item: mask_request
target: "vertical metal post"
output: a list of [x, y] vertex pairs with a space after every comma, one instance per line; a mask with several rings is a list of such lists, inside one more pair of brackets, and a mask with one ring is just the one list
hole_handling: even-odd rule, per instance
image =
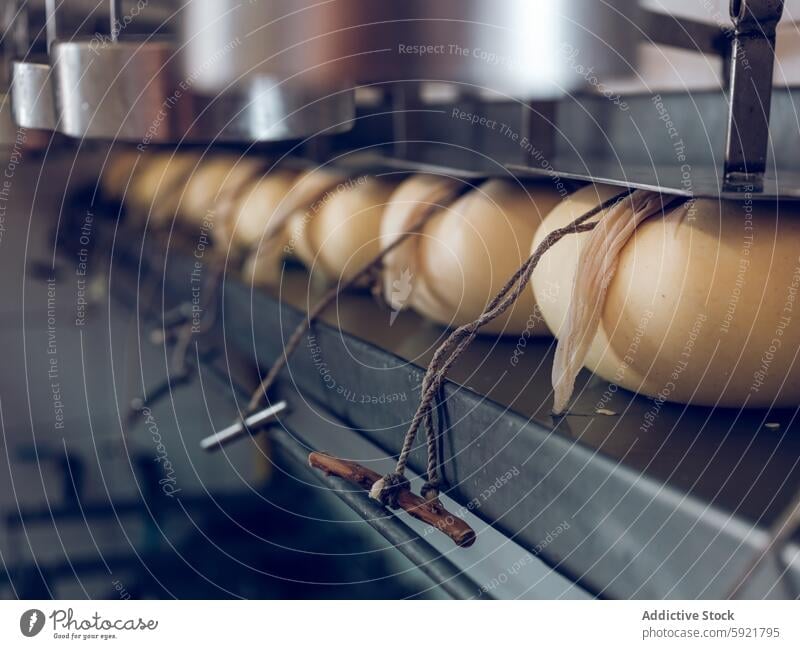
[[734, 27], [734, 36], [731, 54], [728, 129], [727, 133], [724, 176], [726, 186], [733, 187], [747, 185], [757, 189], [761, 187], [765, 170], [769, 139], [769, 125], [775, 45], [775, 31], [783, 10], [784, 0], [731, 0], [730, 11]]
[[110, 0], [110, 34], [112, 42], [117, 42], [118, 40], [121, 28], [121, 22], [123, 13], [122, 8], [122, 0]]
[[48, 54], [50, 53], [52, 45], [58, 38], [57, 19], [57, 0], [46, 0], [45, 6], [46, 8], [46, 27], [47, 49]]
[[[8, 37], [11, 32], [14, 21], [14, 15], [16, 11], [16, 3], [10, 2], [0, 10], [0, 30], [4, 31], [6, 35], [0, 43], [0, 84], [4, 93], [11, 80], [11, 61], [14, 56], [14, 40]], [[7, 102], [9, 98], [3, 98], [2, 101]]]
[[29, 36], [29, 8], [27, 3], [20, 5], [19, 0], [8, 3], [13, 9], [12, 17], [16, 16], [12, 24], [5, 27], [13, 32], [13, 41], [14, 58], [25, 58], [29, 52], [30, 37]]

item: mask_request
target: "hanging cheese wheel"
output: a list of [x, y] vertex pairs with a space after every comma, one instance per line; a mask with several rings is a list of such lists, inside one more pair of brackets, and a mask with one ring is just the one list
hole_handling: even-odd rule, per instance
[[[420, 231], [387, 255], [384, 265], [384, 294], [393, 311], [410, 307], [436, 322], [454, 327], [474, 321], [528, 257], [533, 236], [543, 217], [560, 199], [559, 194], [547, 185], [526, 187], [506, 180], [489, 180], [430, 216]], [[413, 227], [420, 213], [420, 204], [440, 204], [456, 185], [453, 180], [427, 175], [417, 175], [403, 182], [392, 197], [383, 219], [382, 240], [384, 247]], [[507, 313], [484, 326], [480, 332], [516, 335], [526, 331], [532, 336], [548, 334], [548, 330], [536, 312], [533, 296], [526, 290]]]
[[[239, 199], [232, 213], [232, 217], [219, 225], [221, 235], [225, 242], [240, 250], [249, 250], [259, 245], [265, 235], [270, 224], [274, 224], [274, 218], [279, 212], [298, 176], [296, 171], [279, 169], [270, 172], [257, 180], [247, 188]], [[284, 247], [286, 235], [279, 237], [281, 243], [279, 247]]]
[[[800, 209], [794, 205], [765, 202], [699, 200], [668, 211], [664, 217], [652, 217], [639, 226], [618, 257], [618, 266], [609, 286], [599, 325], [586, 356], [585, 366], [608, 381], [659, 400], [714, 406], [743, 407], [796, 406], [800, 398], [800, 364], [796, 358], [800, 342], [800, 313], [796, 312], [795, 300], [800, 283]], [[532, 276], [533, 290], [549, 328], [558, 333], [564, 326], [578, 260], [589, 233], [566, 236], [546, 253]], [[585, 187], [551, 211], [538, 231], [533, 245], [537, 245], [545, 236], [616, 193], [620, 188]]]
[[[345, 178], [325, 170], [316, 170], [305, 173], [281, 170], [271, 172], [251, 189], [252, 195], [246, 196], [236, 209], [234, 238], [243, 246], [249, 246], [251, 250], [244, 265], [244, 277], [256, 285], [267, 286], [278, 282], [283, 258], [295, 256], [298, 245], [307, 247], [304, 230], [312, 212], [318, 209], [329, 193], [345, 182]], [[295, 237], [292, 230], [298, 231]], [[244, 231], [238, 234], [240, 228]]]
[[185, 190], [180, 200], [179, 212], [185, 225], [196, 228], [205, 227], [210, 222], [218, 226], [220, 222], [230, 218], [238, 197], [245, 193], [247, 187], [263, 174], [263, 161], [253, 158], [247, 158], [231, 155], [210, 155], [205, 158], [192, 173], [186, 184]]
[[142, 221], [149, 219], [149, 227], [156, 228], [168, 224], [175, 216], [180, 195], [186, 181], [197, 163], [197, 157], [190, 153], [159, 152], [142, 158], [131, 181], [130, 189], [126, 196], [126, 202], [131, 208], [132, 216]]
[[[395, 187], [393, 183], [372, 177], [362, 177], [339, 182], [306, 209], [297, 211], [292, 215], [289, 225], [290, 240], [289, 249], [314, 273], [332, 282], [346, 281], [380, 253], [380, 233], [381, 221], [386, 204]], [[321, 171], [312, 173], [305, 182], [310, 184], [330, 182], [331, 177], [328, 172]], [[321, 180], [313, 179], [318, 174], [325, 174]]]
[[100, 188], [105, 198], [112, 201], [122, 201], [129, 188], [132, 178], [140, 165], [147, 164], [148, 159], [136, 150], [127, 148], [115, 151], [110, 155], [102, 171], [100, 182]]
[[274, 242], [278, 245], [263, 245], [250, 253], [245, 259], [242, 270], [242, 277], [254, 286], [266, 287], [278, 284], [280, 280], [282, 263], [285, 257], [284, 250], [288, 237], [281, 236], [279, 241]]

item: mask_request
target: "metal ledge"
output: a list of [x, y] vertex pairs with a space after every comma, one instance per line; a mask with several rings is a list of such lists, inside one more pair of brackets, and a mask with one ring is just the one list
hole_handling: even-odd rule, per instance
[[[607, 384], [584, 373], [576, 414], [554, 422], [549, 416], [549, 342], [529, 344], [519, 372], [507, 365], [516, 341], [483, 339], [476, 344], [445, 386], [443, 435], [449, 496], [462, 504], [479, 502], [475, 513], [527, 549], [538, 553], [552, 566], [594, 594], [615, 597], [722, 598], [763, 539], [761, 527], [769, 524], [800, 483], [794, 460], [800, 453], [792, 412], [772, 416], [784, 426], [779, 434], [760, 428], [764, 413], [748, 413], [737, 419], [736, 413], [666, 405], [647, 439], [637, 429], [650, 401], [618, 392], [609, 408], [624, 414], [614, 417], [594, 414], [594, 405]], [[441, 331], [406, 313], [390, 329], [387, 314], [367, 296], [352, 295], [340, 301], [335, 327], [330, 318], [314, 327], [311, 353], [308, 345], [302, 345], [290, 361], [286, 380], [392, 455], [397, 452], [416, 403], [422, 370]], [[225, 337], [228, 347], [267, 367], [281, 353], [283, 340], [303, 315], [299, 309], [231, 280], [225, 286]], [[307, 286], [300, 274], [292, 274], [283, 284], [283, 299], [305, 303]], [[780, 578], [775, 565], [752, 585], [765, 591]], [[417, 472], [425, 465], [422, 443], [411, 459]], [[571, 527], [552, 544], [544, 541], [566, 521]], [[516, 467], [520, 475], [496, 488], [497, 479]], [[784, 592], [776, 588], [775, 596], [795, 596], [788, 583]], [[798, 567], [792, 566], [788, 575], [795, 577]]]

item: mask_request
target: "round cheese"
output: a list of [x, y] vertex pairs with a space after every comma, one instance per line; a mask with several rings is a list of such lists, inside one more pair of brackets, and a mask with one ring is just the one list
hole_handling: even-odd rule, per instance
[[133, 176], [140, 166], [147, 164], [147, 158], [135, 150], [126, 148], [115, 152], [109, 156], [108, 160], [102, 171], [100, 181], [100, 188], [104, 196], [110, 201], [121, 201], [129, 190], [129, 186]]
[[[642, 223], [618, 257], [618, 268], [610, 283], [600, 322], [585, 360], [585, 366], [608, 381], [659, 400], [715, 406], [746, 407], [795, 406], [800, 398], [800, 365], [796, 362], [800, 341], [800, 312], [795, 300], [800, 284], [800, 262], [797, 243], [800, 239], [800, 210], [793, 205], [746, 201], [699, 200], [670, 210], [663, 218], [654, 217]], [[579, 256], [589, 233], [566, 236], [546, 253], [532, 277], [533, 291], [549, 327], [558, 335], [564, 325]], [[617, 192], [619, 188], [587, 186], [556, 207], [546, 218], [534, 239], [534, 247], [551, 231], [564, 225]]]
[[236, 204], [236, 198], [242, 195], [248, 185], [260, 177], [263, 164], [260, 160], [230, 155], [211, 155], [202, 161], [189, 178], [180, 201], [179, 212], [184, 223], [192, 227], [200, 227], [204, 222], [213, 221], [217, 225], [231, 217]]
[[[238, 236], [240, 244], [250, 246], [252, 250], [245, 261], [244, 270], [245, 277], [254, 284], [263, 286], [278, 283], [283, 258], [297, 256], [298, 245], [305, 251], [310, 249], [305, 236], [305, 227], [313, 212], [318, 209], [329, 192], [334, 191], [344, 178], [326, 170], [319, 169], [309, 172], [273, 171], [252, 188], [252, 196], [246, 197], [237, 210], [237, 230], [243, 226], [244, 232]], [[313, 258], [313, 252], [308, 252], [308, 258]]]
[[[384, 291], [393, 310], [410, 307], [436, 322], [453, 327], [474, 321], [528, 257], [533, 236], [543, 217], [559, 200], [559, 193], [546, 185], [526, 187], [506, 180], [489, 180], [449, 205], [444, 204], [428, 218], [418, 235], [414, 235], [387, 256], [384, 274]], [[419, 202], [437, 205], [453, 188], [453, 180], [420, 174], [406, 180], [393, 195], [383, 220], [382, 235], [385, 246], [413, 226], [412, 211], [419, 212]], [[516, 335], [526, 331], [532, 336], [548, 334], [547, 328], [537, 313], [532, 294], [526, 290], [508, 312], [483, 327], [480, 331]]]
[[363, 176], [340, 182], [315, 201], [306, 210], [298, 210], [293, 214], [289, 225], [290, 241], [289, 249], [313, 272], [332, 282], [347, 281], [379, 254], [381, 221], [385, 207], [394, 188], [394, 184], [377, 178]]
[[[279, 212], [298, 176], [295, 171], [277, 169], [260, 178], [247, 188], [232, 212], [232, 218], [220, 225], [225, 241], [237, 249], [250, 250], [259, 245]], [[286, 238], [282, 235], [281, 240]]]
[[161, 227], [169, 223], [175, 218], [180, 195], [187, 179], [197, 163], [197, 157], [191, 153], [160, 152], [142, 158], [131, 182], [130, 189], [126, 196], [127, 205], [131, 208], [131, 214], [135, 220], [149, 221], [150, 227]]

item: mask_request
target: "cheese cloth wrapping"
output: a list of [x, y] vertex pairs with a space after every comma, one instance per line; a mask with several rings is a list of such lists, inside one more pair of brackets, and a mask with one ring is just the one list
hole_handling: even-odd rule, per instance
[[[331, 283], [348, 281], [380, 253], [380, 231], [384, 210], [396, 183], [375, 177], [361, 176], [343, 180], [327, 191], [304, 210], [297, 210], [290, 218], [289, 226], [290, 240], [287, 250], [298, 257], [315, 276]], [[370, 282], [366, 279], [358, 283], [363, 287]]]
[[[293, 234], [292, 221], [296, 229], [303, 223], [304, 215], [346, 180], [341, 174], [324, 169], [318, 169], [307, 172], [287, 172], [280, 177], [280, 183], [275, 183], [274, 173], [270, 173], [256, 184], [238, 207], [235, 218], [235, 231], [243, 230], [237, 236], [251, 248], [244, 264], [244, 276], [256, 286], [268, 286], [276, 284], [279, 280], [282, 262], [287, 257], [296, 256], [299, 234]], [[293, 174], [293, 181], [287, 185], [289, 174]]]
[[[670, 206], [663, 217], [644, 220], [619, 254], [616, 272], [607, 290], [600, 321], [584, 362], [584, 366], [613, 385], [656, 399], [645, 428], [657, 420], [659, 406], [665, 401], [714, 407], [747, 408], [795, 407], [800, 400], [800, 314], [797, 307], [800, 290], [800, 262], [797, 251], [800, 240], [800, 210], [796, 204], [765, 201], [724, 201], [699, 199], [679, 207]], [[531, 277], [534, 291], [548, 325], [560, 338], [567, 319], [569, 296], [581, 253], [591, 235], [584, 233], [562, 239], [548, 251]], [[548, 215], [536, 236], [538, 241], [619, 190], [596, 185], [576, 192]], [[615, 391], [606, 390], [596, 407], [614, 407]]]
[[590, 345], [593, 341], [602, 312], [608, 287], [617, 268], [619, 253], [628, 242], [639, 224], [662, 210], [663, 198], [657, 193], [637, 190], [598, 217], [597, 225], [590, 233], [579, 258], [565, 325], [559, 336], [552, 371], [554, 398], [553, 412], [557, 414], [563, 412], [573, 392], [575, 380], [582, 366]]
[[[506, 180], [490, 180], [473, 189], [451, 204], [442, 206], [428, 219], [418, 235], [401, 244], [384, 258], [383, 281], [384, 297], [392, 308], [394, 317], [403, 308], [411, 308], [437, 323], [453, 327], [468, 323], [479, 317], [489, 302], [526, 259], [535, 232], [543, 217], [561, 198], [555, 190], [545, 185], [526, 188]], [[412, 227], [418, 218], [419, 206], [434, 204], [449, 194], [459, 184], [451, 179], [424, 174], [414, 176], [403, 182], [393, 195], [384, 215], [381, 231], [382, 242], [385, 247]], [[533, 296], [525, 291], [507, 313], [484, 326], [481, 331], [514, 335], [527, 331], [532, 336], [549, 335], [547, 327], [538, 314]]]

